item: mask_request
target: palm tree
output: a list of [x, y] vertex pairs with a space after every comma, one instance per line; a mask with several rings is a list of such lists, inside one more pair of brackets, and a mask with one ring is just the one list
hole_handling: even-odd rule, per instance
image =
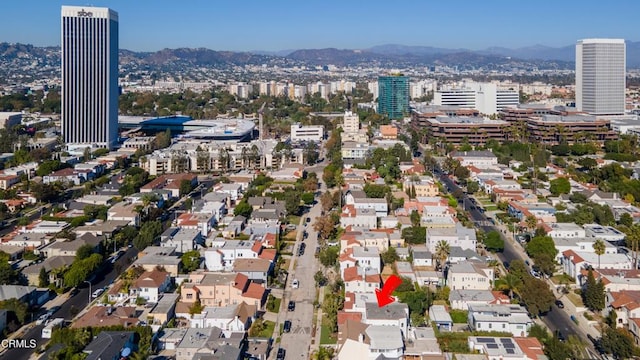
[[444, 240], [441, 240], [436, 244], [435, 253], [439, 266], [441, 270], [444, 274], [444, 265], [446, 262], [450, 254], [450, 246], [448, 242]]
[[509, 298], [512, 299], [514, 294], [517, 294], [519, 290], [518, 290], [522, 284], [522, 280], [516, 275], [511, 273], [507, 273], [502, 279], [502, 283], [499, 290], [504, 290], [508, 291]]
[[531, 231], [535, 230], [535, 229], [537, 226], [538, 222], [536, 217], [532, 215], [528, 215], [530, 216], [527, 216], [525, 221], [527, 228]]
[[605, 251], [605, 245], [603, 240], [599, 239], [597, 239], [593, 244], [593, 248], [595, 252], [598, 256], [598, 268], [600, 268], [600, 257]]

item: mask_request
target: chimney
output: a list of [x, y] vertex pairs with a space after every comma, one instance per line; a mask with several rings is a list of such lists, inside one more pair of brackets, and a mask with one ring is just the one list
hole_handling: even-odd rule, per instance
[[364, 337], [365, 339], [364, 333], [360, 333], [359, 336], [358, 340], [360, 343], [364, 343]]

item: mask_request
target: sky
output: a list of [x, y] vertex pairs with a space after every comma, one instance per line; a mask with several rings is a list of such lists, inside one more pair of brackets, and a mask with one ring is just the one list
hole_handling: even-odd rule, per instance
[[400, 0], [234, 0], [94, 0], [90, 2], [77, 2], [53, 0], [3, 0], [0, 9], [0, 42], [16, 42], [43, 46], [60, 45], [60, 11], [62, 5], [109, 7], [119, 12], [120, 28], [120, 48], [137, 51], [154, 51], [166, 48], [203, 47], [215, 50], [243, 51], [333, 48], [346, 49], [365, 49], [376, 45], [391, 44], [413, 45], [478, 50], [493, 46], [516, 48], [539, 44], [556, 47], [572, 45], [579, 39], [599, 37], [618, 38], [634, 41], [640, 40], [637, 15], [640, 11], [640, 0], [585, 0], [575, 1], [541, 0], [416, 0], [412, 1]]

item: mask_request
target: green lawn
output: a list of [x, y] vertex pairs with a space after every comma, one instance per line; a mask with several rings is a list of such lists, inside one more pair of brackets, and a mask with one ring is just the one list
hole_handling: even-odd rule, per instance
[[574, 293], [570, 293], [566, 295], [569, 299], [576, 307], [580, 307], [584, 306], [584, 305], [580, 296]]
[[[281, 299], [276, 297], [273, 297], [273, 307], [269, 310], [268, 311], [272, 312], [277, 313], [280, 311], [281, 301]], [[272, 310], [274, 310], [275, 311], [270, 311]]]
[[269, 338], [272, 337], [275, 327], [275, 323], [271, 321], [265, 320], [264, 323], [266, 325], [264, 329], [258, 334], [258, 338], [259, 337]]
[[288, 215], [287, 218], [287, 222], [288, 220], [289, 224], [299, 225], [300, 223], [300, 217], [298, 216], [292, 215]]
[[494, 203], [489, 199], [481, 199], [480, 202], [484, 205], [491, 205]]
[[484, 207], [485, 211], [497, 211], [498, 209], [499, 208], [495, 205], [485, 205]]
[[322, 324], [321, 329], [320, 345], [325, 345], [336, 344], [337, 342], [337, 337], [332, 334], [328, 326], [324, 324]]

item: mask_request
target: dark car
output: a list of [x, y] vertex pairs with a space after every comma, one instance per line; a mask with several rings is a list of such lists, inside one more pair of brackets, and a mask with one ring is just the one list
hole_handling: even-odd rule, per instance
[[561, 309], [564, 308], [564, 305], [562, 301], [560, 300], [556, 300], [555, 303], [556, 306]]
[[298, 252], [298, 256], [302, 256], [304, 253], [306, 246], [306, 244], [304, 243], [302, 243], [299, 248]]
[[285, 349], [281, 348], [279, 348], [277, 352], [277, 356], [276, 359], [279, 360], [284, 360], [285, 358], [286, 353]]
[[306, 223], [310, 223], [311, 221], [310, 217], [307, 217], [306, 219]]
[[288, 307], [288, 311], [294, 311], [296, 306], [294, 301], [292, 299], [290, 302], [289, 300]]
[[316, 259], [318, 257], [321, 250], [320, 246], [317, 246], [315, 251], [315, 255]]
[[71, 297], [77, 295], [79, 291], [77, 288], [72, 288], [69, 293], [70, 298]]
[[291, 328], [291, 321], [287, 320], [286, 320], [283, 325], [283, 332], [288, 333], [290, 332]]
[[566, 338], [562, 332], [558, 331], [557, 333], [557, 337], [559, 341], [563, 342], [566, 341]]

